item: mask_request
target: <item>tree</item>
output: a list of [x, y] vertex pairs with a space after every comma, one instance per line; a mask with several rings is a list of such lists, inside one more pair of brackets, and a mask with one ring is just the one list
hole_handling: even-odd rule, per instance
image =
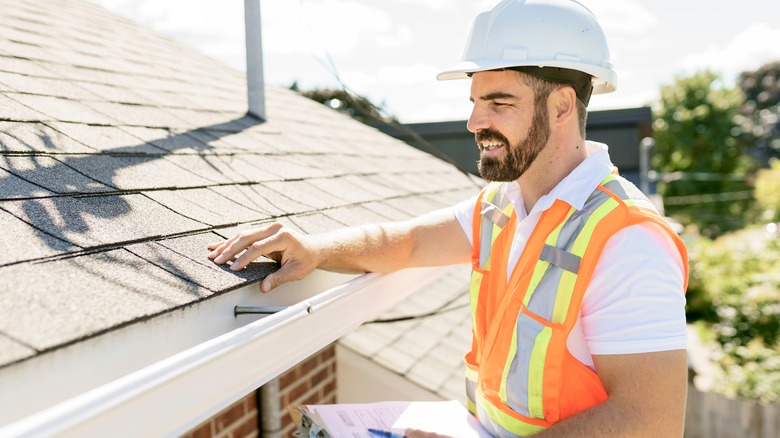
[[743, 130], [754, 133], [755, 142], [750, 149], [751, 155], [756, 158], [762, 167], [766, 167], [772, 158], [780, 158], [780, 60], [764, 65], [755, 71], [741, 73], [738, 80], [738, 84], [745, 96], [745, 101], [740, 109], [741, 116], [740, 120]]
[[656, 147], [653, 159], [653, 168], [660, 173], [659, 192], [664, 198], [666, 213], [686, 225], [695, 224], [704, 236], [714, 237], [731, 230], [742, 228], [747, 221], [746, 213], [752, 211], [753, 198], [751, 188], [746, 177], [753, 168], [753, 161], [747, 154], [748, 146], [751, 142], [752, 134], [743, 132], [738, 122], [739, 110], [744, 98], [738, 87], [725, 87], [717, 74], [705, 70], [688, 77], [677, 77], [674, 83], [662, 87], [659, 105], [655, 112], [654, 124]]
[[344, 113], [365, 124], [373, 126], [390, 122], [397, 122], [395, 117], [383, 115], [383, 105], [376, 105], [366, 98], [361, 96], [356, 95], [344, 89], [329, 88], [304, 91], [300, 90], [296, 81], [289, 88], [311, 99], [324, 104], [333, 109]]

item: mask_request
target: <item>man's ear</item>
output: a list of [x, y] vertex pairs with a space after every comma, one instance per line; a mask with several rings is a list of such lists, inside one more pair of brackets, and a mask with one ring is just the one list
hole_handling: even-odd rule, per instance
[[573, 88], [569, 86], [562, 86], [551, 93], [553, 108], [552, 114], [554, 118], [554, 123], [561, 123], [566, 121], [571, 118], [576, 118], [577, 116], [576, 104], [577, 100], [576, 94]]

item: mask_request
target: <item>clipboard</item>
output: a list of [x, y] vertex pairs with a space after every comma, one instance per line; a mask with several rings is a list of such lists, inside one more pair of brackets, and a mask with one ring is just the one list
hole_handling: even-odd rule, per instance
[[302, 438], [332, 438], [332, 434], [328, 430], [323, 419], [315, 412], [310, 412], [306, 405], [289, 405], [288, 411], [293, 420], [298, 430], [292, 435]]

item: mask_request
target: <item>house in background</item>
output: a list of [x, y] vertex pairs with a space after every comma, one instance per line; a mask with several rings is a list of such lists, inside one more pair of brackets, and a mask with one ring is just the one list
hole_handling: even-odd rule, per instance
[[[609, 146], [610, 157], [619, 170], [620, 174], [638, 186], [641, 182], [640, 169], [641, 165], [640, 146], [642, 140], [652, 136], [652, 114], [650, 106], [624, 109], [588, 111], [586, 135], [587, 139], [604, 143]], [[474, 142], [474, 136], [465, 129], [467, 121], [457, 121], [418, 123], [399, 125], [386, 125], [378, 127], [381, 131], [400, 139], [422, 150], [431, 153], [430, 146], [451, 159], [460, 167], [475, 175], [478, 173], [476, 164], [480, 156]]]
[[[482, 182], [446, 163], [286, 89], [265, 86], [265, 119], [247, 115], [246, 75], [83, 0], [0, 1], [0, 259], [0, 435], [143, 436], [175, 435], [238, 436], [289, 436], [292, 427], [284, 410], [288, 404], [334, 402], [338, 390], [335, 341], [357, 327], [450, 273], [446, 268], [408, 270], [386, 275], [349, 276], [319, 272], [267, 294], [258, 293], [257, 283], [278, 265], [263, 258], [238, 274], [207, 260], [207, 244], [277, 220], [304, 234], [371, 222], [406, 219], [473, 196]], [[274, 314], [242, 313], [253, 306]]]

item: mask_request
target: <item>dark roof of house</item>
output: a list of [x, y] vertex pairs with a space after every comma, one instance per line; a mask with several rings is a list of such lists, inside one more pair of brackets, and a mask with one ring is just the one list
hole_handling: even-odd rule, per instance
[[355, 224], [408, 218], [462, 200], [477, 190], [473, 181], [450, 165], [289, 90], [266, 85], [267, 122], [246, 115], [246, 83], [244, 74], [83, 0], [0, 1], [0, 229], [0, 368], [230, 291], [258, 281], [277, 267], [268, 259], [236, 274], [207, 260], [207, 244], [232, 235], [239, 229], [276, 220], [307, 233]]

